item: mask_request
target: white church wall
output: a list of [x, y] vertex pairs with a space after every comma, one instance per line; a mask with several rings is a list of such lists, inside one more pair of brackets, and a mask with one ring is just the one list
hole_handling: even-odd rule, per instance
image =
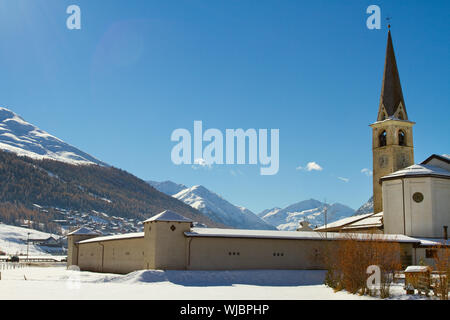
[[450, 179], [445, 179], [433, 178], [431, 186], [433, 198], [433, 231], [434, 237], [439, 237], [443, 236], [443, 226], [447, 226], [450, 227]]
[[[450, 180], [432, 177], [403, 177], [403, 183], [401, 178], [393, 180], [385, 180], [383, 183], [383, 193], [384, 231], [388, 234], [403, 234], [414, 237], [441, 238], [443, 234], [443, 225], [450, 226]], [[420, 201], [417, 201], [417, 194], [424, 198]], [[416, 193], [416, 201], [414, 198]]]
[[[420, 237], [433, 237], [432, 195], [431, 189], [430, 178], [424, 177], [418, 178], [404, 178], [404, 192], [405, 214], [406, 219], [405, 223], [406, 227], [406, 235]], [[423, 194], [423, 200], [420, 202], [413, 201], [413, 196], [417, 193]]]
[[390, 180], [383, 182], [383, 197], [383, 214], [384, 232], [387, 234], [404, 234], [403, 203], [402, 199], [403, 199], [402, 183], [401, 180]]

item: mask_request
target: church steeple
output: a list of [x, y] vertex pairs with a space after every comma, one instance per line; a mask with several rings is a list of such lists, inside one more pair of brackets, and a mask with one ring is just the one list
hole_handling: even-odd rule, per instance
[[383, 211], [383, 200], [382, 187], [380, 178], [406, 167], [414, 164], [413, 129], [414, 122], [409, 121], [407, 115], [393, 46], [391, 33], [389, 29], [386, 53], [381, 95], [377, 121], [371, 125], [372, 129], [373, 173], [374, 213]]
[[400, 79], [395, 56], [391, 33], [389, 28], [388, 35], [384, 70], [381, 93], [379, 109], [377, 121], [381, 121], [390, 118], [397, 118], [401, 120], [408, 120], [401, 86]]

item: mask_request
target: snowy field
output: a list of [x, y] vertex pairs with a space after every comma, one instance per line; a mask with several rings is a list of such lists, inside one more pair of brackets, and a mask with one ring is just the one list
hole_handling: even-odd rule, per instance
[[[219, 299], [230, 300], [286, 300], [313, 299], [328, 300], [332, 299], [349, 300], [374, 299], [370, 297], [354, 295], [343, 292], [335, 292], [322, 284], [325, 271], [277, 270], [217, 271], [165, 271], [151, 270], [137, 271], [126, 275], [106, 274], [66, 270], [65, 265], [46, 267], [33, 267], [11, 270], [1, 270], [0, 291], [0, 300], [15, 299], [48, 299], [55, 300], [78, 299], [115, 299], [126, 300], [130, 299], [163, 300], [215, 300]], [[403, 294], [402, 285], [398, 284], [393, 288], [394, 294], [393, 299], [418, 299], [418, 296], [407, 296]]]
[[[59, 236], [48, 233], [43, 232], [32, 229], [8, 225], [0, 223], [0, 251], [3, 251], [10, 255], [26, 255], [27, 251], [27, 242], [28, 232], [30, 239], [45, 239], [54, 236], [55, 238], [59, 238]], [[47, 251], [56, 250], [60, 251], [60, 249], [46, 247], [41, 247], [30, 243], [28, 250], [30, 256], [48, 256], [51, 254]]]

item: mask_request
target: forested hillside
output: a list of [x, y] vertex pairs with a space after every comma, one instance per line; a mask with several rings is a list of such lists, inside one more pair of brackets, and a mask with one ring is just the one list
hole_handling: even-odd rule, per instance
[[108, 166], [90, 165], [75, 165], [52, 160], [36, 160], [25, 157], [20, 157], [12, 153], [0, 151], [0, 204], [0, 221], [11, 223], [12, 220], [32, 217], [50, 225], [51, 217], [51, 210], [45, 214], [40, 211], [32, 209], [34, 204], [47, 207], [62, 208], [87, 212], [94, 210], [116, 216], [143, 220], [164, 210], [169, 209], [209, 226], [219, 226], [190, 206], [180, 201], [158, 191], [142, 180], [123, 170]]

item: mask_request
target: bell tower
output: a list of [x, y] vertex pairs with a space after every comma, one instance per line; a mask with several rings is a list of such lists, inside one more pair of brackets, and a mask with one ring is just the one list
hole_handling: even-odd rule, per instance
[[389, 27], [386, 54], [379, 109], [376, 122], [370, 125], [372, 127], [373, 175], [374, 213], [383, 211], [382, 204], [382, 191], [380, 178], [384, 176], [414, 164], [413, 129], [414, 122], [409, 121], [404, 100], [391, 37], [390, 26]]

